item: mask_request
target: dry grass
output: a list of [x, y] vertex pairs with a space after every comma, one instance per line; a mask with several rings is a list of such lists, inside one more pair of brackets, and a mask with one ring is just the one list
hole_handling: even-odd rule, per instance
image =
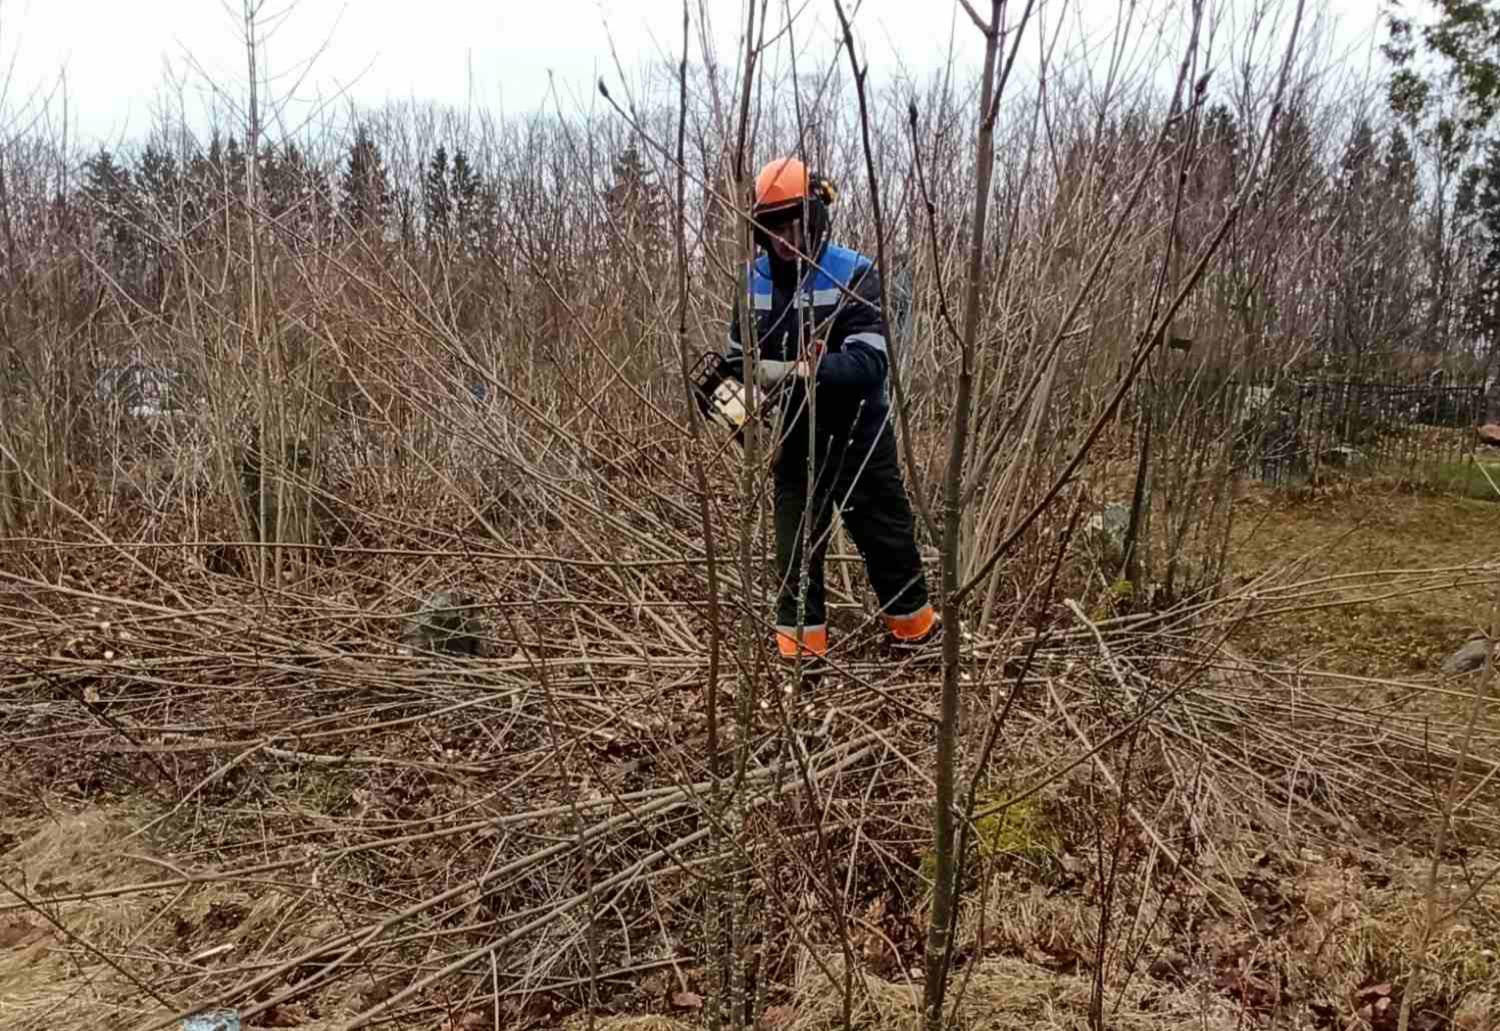
[[[182, 868], [133, 834], [147, 823], [138, 805], [113, 809], [89, 808], [42, 818], [0, 820], [0, 839], [20, 842], [0, 855], [0, 876], [46, 913], [20, 907], [0, 914], [0, 1030], [41, 1031], [66, 1027], [125, 1027], [164, 1014], [141, 989], [145, 982], [170, 999], [234, 970], [252, 968], [272, 946], [302, 950], [335, 929], [334, 917], [300, 909], [269, 884], [178, 886], [139, 890], [80, 901], [49, 903], [48, 896], [121, 889], [170, 878]], [[333, 996], [314, 1003], [274, 1008], [259, 1025], [325, 1031], [358, 1012]]]
[[161, 917], [155, 900], [137, 894], [55, 906], [46, 905], [47, 896], [141, 882], [161, 873], [160, 868], [125, 853], [124, 840], [130, 829], [128, 817], [91, 809], [42, 821], [10, 819], [0, 825], [0, 839], [20, 841], [0, 856], [0, 877], [46, 909], [46, 915], [22, 908], [0, 916], [0, 1027], [18, 1030], [117, 1023], [138, 1012], [140, 992], [93, 951], [128, 951], [148, 936]]
[[[955, 1027], [1022, 1031], [1030, 1028], [1078, 1031], [1085, 1029], [1090, 989], [1087, 977], [1061, 973], [1014, 958], [998, 957], [981, 961], [973, 971], [966, 971], [967, 985], [955, 1015]], [[1127, 991], [1109, 1017], [1109, 1026], [1124, 1031], [1184, 1028], [1230, 1029], [1236, 1025], [1233, 1007], [1210, 988], [1166, 986], [1144, 977]], [[882, 1031], [915, 1031], [922, 1026], [920, 1011], [920, 983], [895, 983], [865, 974], [858, 979], [856, 1025]], [[809, 974], [800, 985], [786, 1022], [780, 1025], [790, 1031], [829, 1031], [842, 1026], [838, 1004], [841, 986], [809, 961]], [[841, 965], [835, 955], [822, 958], [839, 978]]]
[[[1245, 649], [1285, 664], [1371, 677], [1426, 678], [1436, 675], [1443, 658], [1462, 645], [1472, 631], [1485, 627], [1494, 593], [1493, 576], [1475, 575], [1474, 568], [1496, 562], [1496, 506], [1490, 502], [1446, 494], [1416, 493], [1376, 481], [1349, 481], [1326, 489], [1289, 492], [1253, 487], [1239, 499], [1232, 568], [1242, 584], [1276, 569], [1280, 580], [1295, 581], [1366, 572], [1370, 575], [1328, 595], [1326, 601], [1355, 600], [1393, 592], [1398, 596], [1257, 620], [1236, 638]], [[1374, 571], [1456, 570], [1445, 577], [1438, 573], [1424, 591], [1391, 591], [1391, 580]]]

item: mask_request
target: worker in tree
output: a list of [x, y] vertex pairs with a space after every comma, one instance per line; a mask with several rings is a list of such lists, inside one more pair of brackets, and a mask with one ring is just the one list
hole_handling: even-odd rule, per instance
[[[776, 560], [779, 588], [776, 635], [781, 655], [790, 660], [801, 654], [820, 657], [828, 651], [824, 567], [835, 504], [861, 555], [893, 645], [903, 649], [934, 642], [941, 628], [933, 609], [914, 536], [914, 518], [901, 476], [888, 387], [887, 326], [880, 307], [879, 271], [867, 256], [829, 242], [830, 208], [837, 196], [833, 184], [792, 157], [768, 162], [755, 179], [752, 215], [759, 254], [750, 271], [748, 299], [758, 345], [756, 362], [745, 362], [738, 301], [729, 332], [729, 362], [742, 382], [749, 364], [762, 391], [779, 391], [785, 413], [772, 446], [775, 493]], [[804, 537], [808, 546], [806, 605], [799, 614]], [[807, 478], [811, 446], [812, 490]]]

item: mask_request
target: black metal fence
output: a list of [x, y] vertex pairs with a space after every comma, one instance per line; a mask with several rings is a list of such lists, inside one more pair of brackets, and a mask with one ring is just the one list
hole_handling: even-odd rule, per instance
[[1322, 378], [1214, 379], [1201, 378], [1151, 386], [1136, 401], [1143, 404], [1149, 398], [1174, 421], [1197, 420], [1212, 437], [1225, 430], [1231, 432], [1235, 465], [1247, 475], [1274, 482], [1311, 474], [1321, 467], [1343, 466], [1416, 473], [1461, 458], [1472, 447], [1474, 427], [1485, 420], [1487, 387], [1481, 383], [1456, 385], [1424, 379], [1404, 382]]

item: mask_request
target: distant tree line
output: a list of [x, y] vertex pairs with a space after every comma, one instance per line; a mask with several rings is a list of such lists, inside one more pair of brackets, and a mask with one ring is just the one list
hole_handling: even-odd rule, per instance
[[[1127, 261], [1100, 280], [1077, 317], [1091, 332], [1083, 364], [1105, 379], [1132, 341], [1108, 337], [1161, 299], [1155, 270], [1164, 254], [1176, 272], [1240, 194], [1250, 199], [1174, 329], [1201, 357], [1227, 364], [1332, 368], [1348, 373], [1445, 368], [1470, 376], [1488, 368], [1500, 336], [1500, 147], [1491, 136], [1484, 54], [1454, 57], [1478, 71], [1427, 85], [1405, 70], [1413, 55], [1436, 46], [1408, 22], [1395, 22], [1387, 52], [1397, 70], [1386, 98], [1329, 97], [1309, 72], [1289, 95], [1256, 182], [1247, 182], [1248, 147], [1267, 117], [1257, 95], [1234, 82], [1217, 82], [1176, 113], [1150, 94], [1100, 107], [1085, 85], [1055, 89], [1044, 147], [1025, 118], [1006, 120], [996, 192], [1013, 230], [993, 236], [993, 269], [1012, 273], [988, 300], [995, 338], [1051, 323], [1083, 278], [1094, 242], [1123, 224]], [[584, 350], [584, 337], [637, 339], [654, 324], [665, 330], [670, 293], [664, 278], [676, 215], [666, 147], [677, 118], [675, 84], [663, 76], [632, 101], [646, 139], [608, 107], [580, 116], [537, 114], [502, 122], [414, 104], [352, 113], [343, 123], [258, 146], [253, 191], [241, 136], [222, 129], [198, 140], [183, 126], [161, 125], [141, 145], [37, 158], [37, 141], [14, 141], [5, 157], [6, 275], [15, 290], [62, 289], [96, 337], [104, 324], [170, 325], [191, 300], [236, 305], [247, 234], [253, 232], [280, 303], [324, 283], [308, 270], [375, 270], [440, 295], [459, 329], [510, 336], [519, 331], [557, 363]], [[930, 315], [945, 263], [962, 250], [970, 168], [974, 101], [937, 84], [890, 90], [870, 106], [892, 279], [914, 284], [916, 339], [942, 349]], [[759, 120], [747, 164], [798, 147], [842, 185], [835, 226], [840, 237], [873, 252], [875, 241], [854, 92], [837, 68], [789, 109], [782, 105]], [[728, 209], [735, 136], [716, 120], [710, 93], [697, 78], [690, 93], [687, 233], [703, 339], [717, 342], [713, 319], [727, 317], [739, 228]], [[1145, 202], [1127, 209], [1126, 199], [1140, 175], [1150, 176]], [[1494, 4], [1449, 4], [1460, 15], [1494, 17]], [[921, 115], [915, 138], [905, 122], [910, 102]], [[1149, 152], [1164, 124], [1168, 146]]]

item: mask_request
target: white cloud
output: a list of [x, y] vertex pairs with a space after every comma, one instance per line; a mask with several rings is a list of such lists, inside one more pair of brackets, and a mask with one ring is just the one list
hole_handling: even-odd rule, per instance
[[[547, 102], [549, 71], [555, 73], [564, 108], [588, 102], [599, 72], [616, 82], [606, 22], [627, 72], [680, 46], [681, 8], [668, 0], [346, 0], [278, 0], [261, 5], [275, 27], [265, 45], [270, 68], [278, 75], [271, 92], [285, 96], [305, 62], [316, 56], [310, 75], [297, 92], [303, 99], [334, 96], [343, 88], [362, 105], [413, 97], [461, 107], [471, 95], [475, 105], [494, 111], [530, 110]], [[51, 86], [66, 65], [70, 114], [86, 136], [139, 135], [152, 123], [154, 111], [167, 96], [168, 66], [191, 78], [187, 104], [192, 112], [209, 90], [187, 59], [189, 54], [232, 95], [242, 97], [246, 63], [234, 4], [208, 0], [9, 0], [0, 7], [0, 54], [14, 62], [9, 99]], [[849, 0], [876, 77], [892, 76], [901, 64], [919, 73], [941, 63], [956, 28], [961, 60], [977, 64], [981, 44], [957, 4], [896, 0]], [[1369, 0], [1325, 0], [1329, 9], [1347, 20], [1341, 41], [1361, 68], [1366, 62], [1374, 13]], [[809, 0], [797, 28], [799, 40], [827, 54], [837, 28], [831, 0]], [[720, 58], [733, 63], [741, 24], [740, 3], [706, 0], [721, 45]], [[1097, 39], [1108, 35], [1117, 8], [1087, 0], [1083, 31]], [[786, 6], [773, 2], [773, 17], [782, 18]]]

